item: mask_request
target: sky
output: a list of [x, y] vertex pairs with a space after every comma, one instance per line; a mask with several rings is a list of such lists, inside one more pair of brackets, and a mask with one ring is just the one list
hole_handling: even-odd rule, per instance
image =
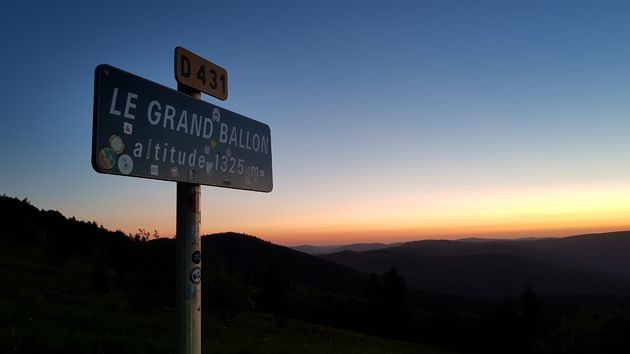
[[282, 245], [377, 242], [474, 237], [504, 238], [565, 235], [630, 229], [630, 3], [623, 1], [467, 1], [463, 0], [373, 1], [206, 1], [185, 3], [172, 1], [6, 1], [0, 3], [0, 194], [29, 199], [34, 205], [132, 234], [142, 227], [168, 237], [175, 234], [176, 182], [98, 174], [90, 167], [95, 66], [106, 63], [174, 89], [173, 50], [179, 45], [225, 68], [229, 75], [229, 98], [224, 102], [203, 94], [204, 100], [271, 126], [274, 191], [266, 193], [203, 186], [201, 196], [202, 234], [229, 231], [248, 233]]

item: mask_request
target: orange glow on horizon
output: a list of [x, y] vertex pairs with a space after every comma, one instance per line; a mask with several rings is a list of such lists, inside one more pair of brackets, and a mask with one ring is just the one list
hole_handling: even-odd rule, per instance
[[264, 230], [267, 239], [283, 244], [292, 245], [307, 243], [319, 245], [360, 242], [393, 242], [432, 238], [454, 239], [468, 237], [505, 238], [524, 237], [567, 236], [584, 233], [613, 231], [630, 229], [630, 185], [608, 185], [604, 186], [578, 186], [532, 190], [499, 190], [455, 193], [420, 197], [415, 201], [411, 197], [404, 200], [340, 205], [317, 214], [304, 215], [276, 224], [274, 230]]
[[[220, 214], [202, 196], [202, 234], [232, 231], [253, 235], [275, 243], [292, 246], [302, 244], [326, 245], [365, 242], [378, 242], [387, 243], [425, 239], [455, 239], [469, 237], [502, 238], [555, 236], [568, 236], [585, 233], [630, 230], [630, 183], [608, 183], [604, 185], [583, 185], [537, 188], [502, 188], [426, 193], [415, 192], [402, 197], [398, 194], [391, 197], [365, 198], [353, 201], [330, 201], [329, 206], [313, 205], [298, 206], [274, 205], [259, 211], [247, 211], [245, 219], [233, 211]], [[116, 215], [110, 220], [100, 221], [112, 229], [120, 229], [127, 233], [135, 233], [140, 226], [151, 232], [155, 229], [164, 237], [175, 235], [175, 209], [158, 214], [149, 214], [131, 219]]]

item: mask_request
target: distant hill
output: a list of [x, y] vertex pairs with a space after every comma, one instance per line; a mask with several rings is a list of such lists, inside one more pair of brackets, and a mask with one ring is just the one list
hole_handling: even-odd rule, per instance
[[280, 270], [293, 279], [303, 284], [320, 290], [355, 295], [361, 295], [368, 279], [368, 274], [349, 267], [262, 240], [252, 236], [234, 233], [223, 233], [202, 237], [202, 251], [204, 255], [204, 261], [210, 261], [212, 257], [221, 257], [224, 262], [237, 271], [249, 274], [259, 274], [272, 270]]
[[300, 246], [296, 246], [290, 247], [293, 249], [297, 251], [313, 255], [319, 255], [331, 253], [338, 252], [338, 246], [325, 246], [305, 245], [298, 245]]
[[496, 240], [463, 240], [457, 241], [433, 240], [409, 242], [398, 246], [363, 252], [344, 251], [323, 256], [323, 258], [368, 272], [379, 272], [394, 266], [403, 274], [412, 287], [474, 297], [491, 297], [514, 296], [528, 285], [545, 295], [594, 294], [611, 294], [626, 295], [630, 294], [630, 238], [630, 232], [616, 232], [612, 233], [583, 235], [556, 239]]
[[381, 243], [355, 243], [355, 244], [324, 246], [305, 245], [295, 246], [291, 248], [301, 252], [310, 254], [315, 255], [320, 255], [333, 253], [345, 251], [353, 251], [360, 252], [380, 249], [397, 246], [403, 243], [393, 243], [389, 244]]
[[566, 259], [575, 260], [581, 263], [585, 268], [619, 274], [630, 278], [630, 231], [621, 231], [619, 232], [602, 233], [581, 235], [556, 239], [551, 238], [540, 240], [528, 240], [518, 243], [520, 246], [529, 250], [534, 254], [552, 254], [561, 259]]

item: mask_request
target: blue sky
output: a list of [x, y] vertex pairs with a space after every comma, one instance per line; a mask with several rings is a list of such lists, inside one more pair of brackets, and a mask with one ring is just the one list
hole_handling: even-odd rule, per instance
[[[3, 56], [0, 65], [2, 108], [0, 138], [0, 193], [30, 199], [35, 205], [131, 232], [143, 227], [172, 236], [175, 222], [175, 183], [95, 174], [90, 165], [94, 68], [103, 62], [173, 88], [173, 49], [179, 45], [228, 69], [230, 96], [226, 103], [204, 96], [207, 101], [271, 125], [275, 190], [269, 194], [204, 187], [202, 195], [202, 232], [242, 231], [284, 244], [325, 243], [484, 235], [509, 237], [629, 228], [630, 209], [621, 197], [630, 193], [630, 20], [630, 4], [622, 1], [217, 1], [185, 5], [175, 2], [9, 1], [0, 5]], [[590, 224], [571, 222], [591, 215]]]

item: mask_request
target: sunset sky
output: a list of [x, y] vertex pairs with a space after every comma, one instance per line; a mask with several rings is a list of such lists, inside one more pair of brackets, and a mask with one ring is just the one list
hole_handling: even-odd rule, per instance
[[4, 1], [0, 7], [1, 49], [0, 64], [0, 194], [21, 198], [27, 197], [34, 205], [131, 233], [142, 227], [168, 237], [175, 234], [175, 182], [97, 174], [90, 165], [95, 66], [106, 63], [174, 89], [173, 50], [180, 45], [224, 67], [229, 74], [229, 98], [225, 102], [203, 95], [203, 99], [271, 126], [274, 189], [270, 194], [202, 186], [202, 234], [227, 231], [248, 233], [284, 245], [399, 241], [430, 238], [559, 236], [581, 233], [630, 229], [630, 5], [628, 1], [448, 1], [207, 1], [190, 3], [171, 1]]

